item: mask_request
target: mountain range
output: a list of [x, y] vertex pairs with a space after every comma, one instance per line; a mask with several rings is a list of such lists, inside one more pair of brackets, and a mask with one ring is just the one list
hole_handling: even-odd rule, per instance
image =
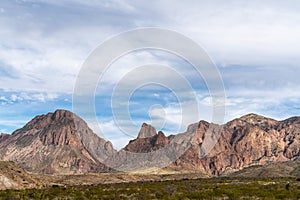
[[98, 136], [90, 129], [85, 121], [70, 111], [58, 110], [53, 113], [37, 116], [21, 128], [10, 134], [0, 134], [0, 161], [12, 161], [29, 172], [48, 174], [81, 174], [99, 172], [152, 170], [162, 168], [175, 171], [197, 171], [209, 175], [224, 175], [239, 171], [247, 167], [286, 162], [298, 162], [300, 154], [300, 117], [293, 117], [285, 120], [279, 121], [254, 114], [249, 114], [220, 125], [202, 121], [189, 125], [185, 132], [167, 136], [161, 131], [157, 132], [155, 128], [148, 124], [143, 124], [136, 139], [132, 140], [122, 149], [118, 151], [114, 149], [112, 143]]

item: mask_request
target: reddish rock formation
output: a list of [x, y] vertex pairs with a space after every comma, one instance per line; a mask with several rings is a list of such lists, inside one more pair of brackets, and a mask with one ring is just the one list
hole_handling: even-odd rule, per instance
[[[262, 165], [267, 163], [294, 160], [298, 159], [300, 155], [300, 118], [295, 117], [282, 121], [278, 121], [254, 114], [250, 114], [231, 121], [222, 126], [217, 125], [202, 121], [198, 123], [190, 125], [183, 136], [189, 135], [191, 136], [184, 139], [189, 141], [191, 145], [188, 150], [173, 163], [169, 167], [178, 170], [197, 170], [205, 172], [209, 174], [217, 175], [225, 173], [230, 173], [252, 165]], [[161, 142], [157, 143], [158, 136], [156, 135], [151, 138], [144, 139], [138, 138], [130, 142], [124, 149], [131, 152], [150, 152], [163, 147], [171, 143], [172, 136], [167, 137], [161, 136]], [[206, 154], [203, 148], [206, 139], [211, 136], [208, 131], [211, 125], [221, 130], [219, 139], [215, 139], [216, 143], [210, 151]], [[177, 147], [182, 143], [176, 141]]]
[[0, 137], [0, 159], [6, 161], [13, 161], [25, 169], [32, 172], [47, 173], [51, 174], [55, 173], [64, 174], [82, 173], [93, 172], [106, 171], [109, 169], [100, 162], [115, 153], [111, 143], [99, 138], [87, 125], [83, 120], [71, 112], [63, 110], [57, 110], [56, 112], [36, 117], [28, 123], [22, 128], [17, 130], [10, 136], [5, 135]]
[[107, 171], [110, 169], [102, 163], [108, 164], [115, 169], [127, 171], [167, 166], [176, 170], [198, 170], [211, 175], [217, 175], [234, 172], [252, 165], [261, 165], [272, 162], [292, 161], [300, 158], [300, 117], [294, 117], [282, 121], [278, 121], [253, 114], [246, 115], [222, 125], [217, 125], [203, 121], [189, 125], [186, 132], [174, 135], [167, 136], [161, 131], [157, 132], [153, 126], [143, 123], [138, 136], [135, 140], [130, 141], [128, 145], [118, 152], [115, 151], [111, 143], [99, 138], [87, 125], [82, 119], [70, 112], [59, 110], [54, 113], [50, 113], [36, 117], [22, 128], [15, 131], [12, 135], [0, 134], [0, 160], [11, 160], [27, 170], [32, 172], [69, 174], [76, 173], [99, 172]]
[[153, 131], [150, 133], [154, 136], [150, 137], [146, 137], [146, 138], [140, 136], [140, 134], [138, 135], [137, 139], [133, 140], [130, 141], [128, 145], [123, 148], [123, 150], [131, 152], [140, 153], [144, 153], [157, 150], [158, 149], [165, 146], [165, 145], [169, 143], [169, 139], [166, 137], [162, 131], [159, 131], [158, 134], [157, 134], [155, 129], [152, 126], [145, 123], [142, 126], [140, 133], [146, 131], [145, 130], [145, 127], [147, 127], [147, 129]]
[[1, 133], [0, 136], [0, 142], [2, 142], [10, 136], [9, 134]]
[[141, 128], [140, 130], [137, 138], [147, 138], [155, 136], [157, 134], [156, 129], [152, 126], [148, 124], [144, 123], [143, 123]]

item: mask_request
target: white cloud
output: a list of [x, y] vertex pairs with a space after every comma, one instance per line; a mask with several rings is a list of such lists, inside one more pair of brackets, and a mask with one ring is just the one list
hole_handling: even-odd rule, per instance
[[130, 5], [131, 4], [123, 0], [115, 0], [105, 1], [85, 0], [63, 0], [59, 1], [53, 0], [26, 0], [23, 2], [36, 3], [43, 3], [55, 5], [65, 7], [72, 5], [84, 6], [96, 8], [103, 8], [115, 10], [121, 12], [119, 11], [126, 12], [134, 12], [135, 10], [134, 6]]
[[[34, 0], [2, 2], [0, 10], [0, 73], [1, 105], [6, 106], [18, 101], [36, 101], [41, 102], [54, 101], [62, 94], [72, 94], [74, 82], [82, 64], [91, 51], [108, 38], [117, 33], [141, 26], [152, 26], [166, 28], [181, 32], [205, 47], [219, 67], [223, 78], [228, 98], [226, 102], [227, 108], [226, 121], [249, 112], [255, 112], [281, 118], [298, 113], [299, 87], [300, 40], [299, 9], [300, 3], [296, 1], [191, 1], [186, 2], [165, 0], [152, 2], [140, 1], [123, 1], [65, 0], [61, 1], [47, 0], [38, 1]], [[104, 96], [124, 76], [138, 66], [148, 63], [156, 63], [173, 66], [177, 69], [184, 69], [180, 73], [186, 75], [195, 73], [182, 67], [184, 63], [165, 53], [149, 52], [144, 51], [132, 53], [121, 58], [110, 67], [102, 81]], [[188, 101], [191, 96], [190, 91], [183, 91], [178, 95], [188, 97], [181, 102], [183, 107], [191, 114], [184, 117], [183, 127], [200, 119], [211, 120], [211, 97], [202, 91], [203, 80], [190, 78], [197, 89], [200, 114], [195, 119], [193, 105]], [[170, 104], [161, 108], [157, 107], [150, 112], [155, 118], [153, 123], [159, 125], [163, 119], [168, 123], [180, 127], [182, 114], [177, 105]], [[120, 131], [111, 121], [106, 119], [102, 125], [113, 137], [114, 133]], [[147, 75], [171, 78], [166, 71], [145, 74]], [[157, 92], [153, 94], [158, 100], [171, 101], [168, 97]], [[119, 135], [114, 138], [119, 147], [124, 138]], [[135, 80], [143, 79], [143, 74], [136, 74]], [[131, 134], [137, 134], [139, 127], [135, 127]], [[143, 119], [135, 119], [136, 124], [141, 123]], [[129, 125], [131, 121], [125, 121], [124, 125]], [[174, 87], [181, 84], [175, 81]], [[124, 86], [123, 94], [128, 92]], [[289, 110], [285, 114], [282, 110]], [[165, 117], [161, 116], [166, 113]]]
[[8, 101], [8, 100], [5, 96], [1, 96], [0, 99], [0, 100], [4, 101]]
[[152, 94], [157, 98], [161, 97], [160, 96], [160, 94], [156, 93]]
[[10, 99], [12, 100], [10, 101], [14, 101], [12, 102], [19, 100], [23, 100], [20, 98], [18, 98], [18, 96], [14, 94], [12, 94]]
[[2, 125], [16, 127], [22, 127], [25, 123], [29, 122], [23, 119], [15, 119], [7, 120], [9, 119], [5, 120], [2, 120], [1, 118], [0, 123], [0, 125]]
[[14, 94], [4, 93], [8, 96], [1, 96], [0, 99], [2, 102], [6, 104], [7, 103], [11, 104], [23, 101], [40, 102], [53, 101], [57, 99], [58, 97], [58, 95], [54, 93], [32, 93], [22, 92], [20, 93], [12, 93]]
[[[63, 27], [55, 25], [56, 20], [46, 21], [52, 13], [47, 12], [27, 15], [27, 9], [34, 9], [19, 6], [15, 4], [18, 16], [8, 13], [0, 22], [3, 28], [0, 32], [0, 37], [5, 38], [5, 42], [0, 48], [0, 60], [14, 69], [20, 79], [0, 78], [0, 85], [2, 89], [14, 91], [28, 90], [72, 93], [74, 81], [82, 63], [92, 49], [111, 35], [130, 28], [136, 27], [134, 19], [138, 19], [149, 25], [165, 27], [179, 31], [189, 36], [206, 47], [217, 63], [248, 65], [283, 64], [287, 67], [298, 63], [298, 57], [300, 37], [300, 28], [298, 22], [299, 14], [295, 8], [298, 3], [285, 3], [275, 2], [271, 4], [264, 2], [256, 2], [238, 3], [234, 1], [224, 2], [219, 1], [213, 2], [195, 1], [191, 3], [167, 1], [157, 1], [153, 3], [133, 1], [112, 1], [108, 2], [96, 1], [67, 0], [63, 1], [24, 1], [25, 5], [29, 3], [41, 3], [41, 7], [50, 6], [49, 10], [67, 6], [66, 12], [56, 14], [62, 18], [67, 19]], [[145, 53], [138, 59], [129, 56], [118, 63], [124, 67], [119, 67], [109, 73], [110, 77], [106, 80], [111, 81], [123, 75], [131, 66], [153, 60], [153, 55]], [[69, 13], [72, 9], [83, 12], [79, 5], [83, 5], [90, 8], [99, 7], [107, 11], [103, 14], [95, 12], [94, 17], [89, 15], [83, 15], [79, 21], [69, 19]], [[122, 9], [129, 14], [117, 16], [112, 14]], [[116, 17], [126, 21], [120, 30]], [[22, 34], [20, 34], [19, 22], [16, 18], [20, 18], [23, 27]], [[95, 19], [105, 17], [106, 22], [100, 20], [102, 24], [98, 25]], [[144, 12], [138, 12], [142, 8], [146, 8]], [[163, 64], [161, 59], [155, 59]], [[30, 25], [24, 21], [31, 21]], [[152, 18], [147, 17], [152, 14]]]
[[[273, 1], [250, 1], [246, 2], [228, 1], [212, 1], [214, 2], [194, 1], [192, 5], [185, 2], [180, 2], [162, 1], [158, 9], [167, 16], [172, 16], [173, 23], [165, 25], [171, 28], [177, 30], [189, 36], [204, 45], [213, 56], [218, 63], [222, 62], [238, 64], [246, 63], [251, 65], [263, 64], [261, 65], [282, 63], [298, 65], [299, 59], [298, 55], [300, 43], [300, 27], [298, 21], [300, 17], [297, 7], [300, 6], [298, 1], [291, 1], [287, 2]], [[171, 5], [172, 9], [168, 9]]]

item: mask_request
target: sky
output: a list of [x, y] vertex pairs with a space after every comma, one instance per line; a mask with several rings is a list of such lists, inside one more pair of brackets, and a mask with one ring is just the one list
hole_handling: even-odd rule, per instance
[[[233, 119], [249, 113], [256, 113], [279, 120], [300, 115], [300, 2], [296, 0], [234, 1], [200, 1], [182, 1], [166, 0], [162, 1], [120, 0], [63, 0], [59, 1], [49, 0], [1, 0], [0, 8], [0, 132], [10, 133], [24, 125], [35, 116], [61, 109], [73, 110], [73, 94], [76, 81], [83, 64], [89, 56], [97, 47], [110, 38], [123, 32], [138, 28], [153, 27], [175, 31], [193, 40], [205, 50], [216, 66], [222, 78], [226, 94], [224, 123]], [[95, 112], [97, 123], [88, 115], [80, 115], [97, 134], [113, 143], [116, 148], [120, 148], [136, 137], [143, 122], [150, 123], [167, 134], [172, 134], [185, 131], [187, 125], [203, 119], [211, 122], [212, 114], [212, 99], [204, 78], [197, 75], [190, 63], [174, 54], [158, 49], [144, 49], [124, 55], [111, 64], [96, 87], [95, 96]], [[111, 109], [114, 90], [126, 76], [133, 83], [141, 79], [158, 78], [172, 80], [176, 89], [181, 85], [163, 66], [159, 73], [155, 71], [130, 75], [136, 67], [153, 63], [158, 63], [172, 68], [187, 80], [191, 86], [193, 94], [184, 90], [174, 90], [170, 87], [157, 84], [138, 85], [127, 101], [118, 102], [115, 110]], [[192, 101], [195, 96], [199, 113], [195, 114]], [[119, 95], [128, 95], [128, 90], [124, 87]], [[128, 111], [130, 119], [124, 117], [124, 110]], [[184, 117], [182, 109], [186, 110]], [[184, 99], [177, 98], [184, 95]]]

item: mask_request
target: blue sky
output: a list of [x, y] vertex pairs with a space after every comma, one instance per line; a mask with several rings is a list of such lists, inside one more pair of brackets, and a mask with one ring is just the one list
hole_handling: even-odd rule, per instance
[[[0, 8], [0, 132], [10, 133], [24, 124], [36, 115], [54, 111], [58, 108], [72, 110], [72, 95], [75, 81], [83, 62], [97, 46], [112, 36], [134, 28], [151, 27], [165, 28], [179, 32], [191, 38], [205, 49], [215, 63], [223, 78], [226, 95], [226, 110], [225, 121], [253, 112], [278, 119], [282, 119], [300, 114], [300, 65], [300, 1], [167, 1], [123, 1], [69, 0], [1, 0]], [[188, 63], [172, 54], [156, 50], [149, 51], [143, 50], [122, 57], [113, 64], [102, 80], [104, 84], [99, 83], [95, 98], [96, 112], [99, 124], [88, 123], [95, 131], [98, 124], [105, 132], [104, 137], [110, 140], [119, 148], [135, 137], [142, 122], [151, 123], [168, 134], [182, 131], [187, 124], [203, 119], [211, 121], [211, 100], [203, 79], [190, 70], [185, 70]], [[200, 112], [199, 116], [195, 117], [189, 102], [189, 94], [186, 94], [187, 99], [179, 103], [175, 93], [167, 88], [156, 86], [147, 86], [139, 88], [130, 98], [128, 107], [134, 126], [130, 126], [131, 133], [127, 135], [121, 132], [115, 124], [111, 109], [111, 92], [118, 82], [131, 68], [146, 63], [161, 63], [173, 67], [189, 80], [197, 96]], [[182, 120], [180, 105], [186, 106], [186, 109], [191, 109], [191, 115]], [[85, 120], [89, 121], [89, 116], [82, 116]], [[129, 122], [124, 120], [123, 126], [127, 126]]]

